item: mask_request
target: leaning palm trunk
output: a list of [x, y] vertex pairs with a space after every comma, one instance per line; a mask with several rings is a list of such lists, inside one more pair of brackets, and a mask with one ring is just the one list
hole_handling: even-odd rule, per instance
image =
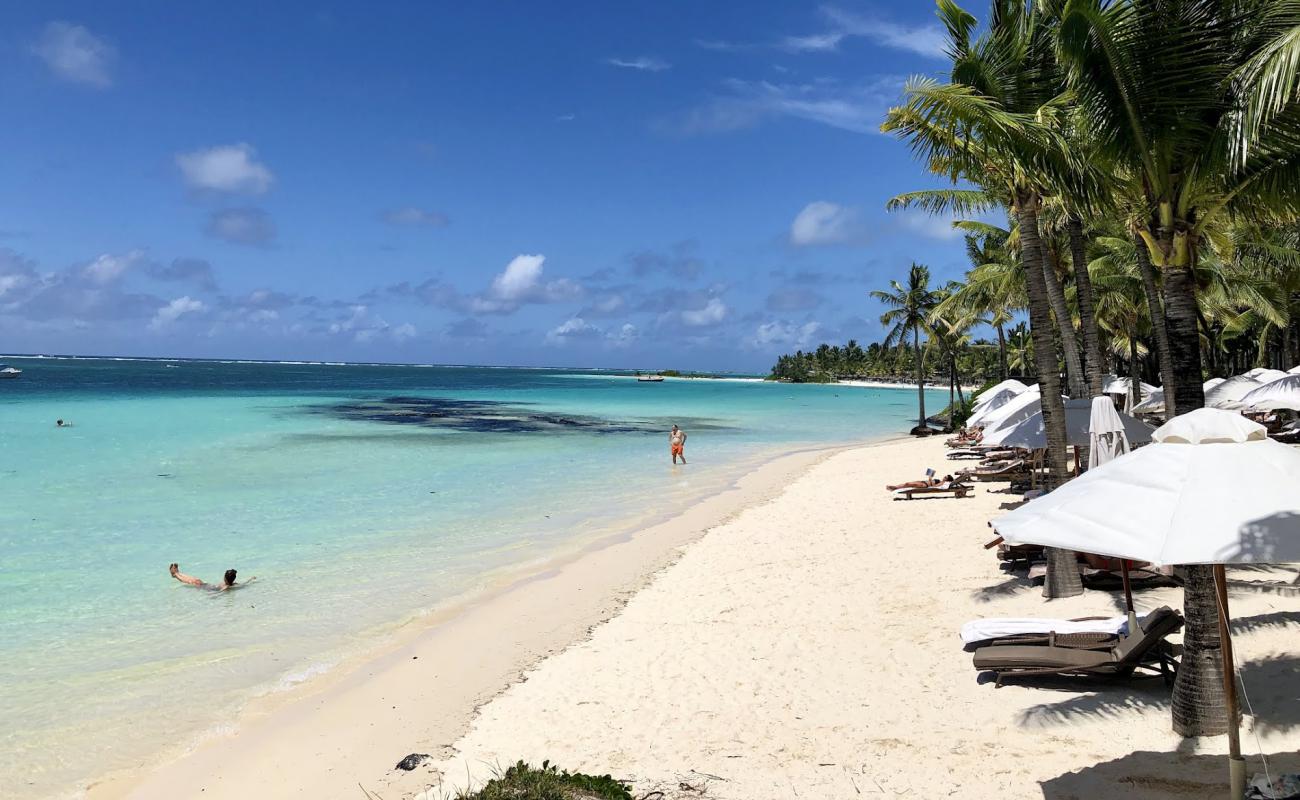
[[1204, 403], [1200, 334], [1198, 324], [1198, 311], [1191, 265], [1174, 265], [1164, 268], [1163, 294], [1165, 318], [1169, 343], [1169, 358], [1173, 373], [1173, 382], [1165, 387], [1166, 401], [1171, 396], [1170, 385], [1178, 413], [1182, 414], [1202, 407]]
[[1042, 260], [1042, 272], [1049, 301], [1060, 335], [1070, 394], [1074, 398], [1084, 397], [1087, 390], [1072, 318], [1066, 300], [1064, 291], [1051, 260], [1043, 255]]
[[1136, 257], [1143, 283], [1149, 311], [1161, 381], [1165, 391], [1165, 415], [1167, 419], [1176, 415], [1177, 405], [1174, 390], [1174, 366], [1170, 353], [1170, 347], [1166, 319], [1156, 278], [1155, 268], [1151, 262], [1146, 243], [1140, 236], [1135, 235]]
[[1072, 262], [1076, 285], [1080, 322], [1084, 347], [1087, 387], [1090, 396], [1095, 397], [1102, 394], [1103, 366], [1099, 334], [1094, 311], [1094, 296], [1086, 256], [1086, 244], [1081, 221], [1072, 215], [1067, 222]]
[[[1034, 344], [1040, 389], [1040, 401], [1047, 444], [1048, 485], [1054, 485], [1066, 479], [1066, 441], [1065, 417], [1053, 338], [1051, 310], [1044, 271], [1037, 216], [1038, 196], [1024, 193], [1017, 197], [1016, 209], [1029, 304], [1031, 333]], [[1043, 593], [1049, 597], [1064, 597], [1082, 593], [1082, 586], [1076, 558], [1072, 552], [1047, 548], [1047, 574]]]

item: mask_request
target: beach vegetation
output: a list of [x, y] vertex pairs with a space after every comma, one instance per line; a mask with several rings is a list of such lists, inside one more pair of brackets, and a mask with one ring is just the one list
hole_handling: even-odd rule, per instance
[[[945, 353], [944, 336], [959, 337], [967, 322], [995, 329], [1001, 371], [1031, 370], [1041, 387], [1049, 485], [1068, 479], [1062, 389], [1075, 397], [1096, 396], [1107, 371], [1162, 383], [1170, 417], [1204, 405], [1202, 382], [1259, 366], [1287, 369], [1300, 361], [1300, 32], [1300, 3], [1279, 0], [993, 0], [985, 24], [952, 0], [938, 0], [938, 15], [946, 34], [947, 78], [914, 77], [881, 129], [900, 138], [944, 185], [897, 194], [888, 205], [962, 217], [971, 269], [956, 286], [946, 287], [922, 330], [932, 335], [934, 354]], [[1174, 729], [1189, 736], [1222, 732], [1227, 725], [1217, 664], [1221, 658], [1210, 568], [1191, 565], [1185, 572], [1186, 652], [1172, 701]], [[1050, 597], [1079, 592], [1073, 554], [1051, 552], [1046, 590]], [[899, 296], [899, 283], [876, 296]], [[1005, 214], [1006, 227], [989, 221]]]
[[607, 774], [598, 776], [560, 770], [545, 760], [540, 767], [530, 766], [521, 760], [499, 774], [478, 790], [457, 794], [457, 800], [633, 800], [629, 785]]

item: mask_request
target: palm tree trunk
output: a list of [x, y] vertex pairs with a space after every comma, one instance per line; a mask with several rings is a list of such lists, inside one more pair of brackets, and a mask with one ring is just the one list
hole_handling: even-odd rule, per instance
[[1093, 397], [1101, 395], [1104, 371], [1098, 328], [1094, 311], [1094, 295], [1086, 258], [1086, 244], [1081, 220], [1071, 215], [1067, 223], [1083, 341], [1088, 394]]
[[1174, 394], [1174, 367], [1171, 357], [1167, 325], [1159, 289], [1157, 285], [1155, 268], [1150, 260], [1150, 254], [1145, 241], [1141, 236], [1134, 234], [1136, 258], [1142, 278], [1150, 316], [1160, 376], [1165, 392], [1165, 414], [1167, 419], [1175, 416], [1177, 406]]
[[955, 361], [950, 358], [949, 378], [950, 380], [949, 392], [948, 421], [948, 428], [950, 432], [954, 430], [955, 404], [954, 400], [955, 378]]
[[1074, 399], [1085, 396], [1087, 389], [1073, 324], [1073, 319], [1068, 307], [1063, 288], [1057, 275], [1055, 267], [1043, 248], [1042, 269], [1052, 313], [1055, 318], [1060, 336], [1070, 394]]
[[[1184, 605], [1187, 622], [1184, 634], [1184, 656], [1176, 678], [1172, 700], [1174, 730], [1184, 736], [1217, 735], [1227, 730], [1227, 720], [1221, 675], [1222, 653], [1217, 620], [1217, 599], [1211, 567], [1203, 565], [1184, 566]], [[1166, 268], [1164, 275], [1164, 305], [1169, 336], [1170, 358], [1175, 376], [1172, 395], [1179, 413], [1186, 413], [1204, 406], [1199, 335], [1193, 265], [1175, 265]], [[1166, 388], [1166, 399], [1171, 396], [1170, 388]]]
[[1004, 327], [1003, 323], [998, 323], [995, 327], [998, 337], [999, 359], [1000, 380], [1003, 381], [1007, 380], [1008, 376], [1007, 348]]
[[916, 376], [918, 391], [918, 400], [919, 416], [918, 427], [923, 428], [927, 426], [926, 419], [924, 389], [924, 372], [923, 357], [919, 337], [919, 327], [914, 327], [914, 350], [916, 365]]
[[1139, 374], [1138, 347], [1135, 330], [1134, 332], [1130, 332], [1129, 359], [1130, 391], [1131, 405], [1137, 405], [1141, 399], [1141, 378]]
[[[1204, 398], [1198, 313], [1193, 274], [1190, 265], [1175, 265], [1164, 269], [1163, 297], [1170, 352], [1170, 361], [1173, 369], [1175, 405], [1180, 415], [1204, 406]], [[1166, 386], [1166, 400], [1170, 395], [1170, 388]]]
[[[1046, 283], [1037, 215], [1038, 196], [1022, 191], [1017, 197], [1016, 209], [1029, 305], [1031, 334], [1034, 344], [1040, 389], [1040, 401], [1047, 443], [1048, 484], [1052, 486], [1064, 481], [1067, 475], [1065, 418], [1052, 329], [1051, 306]], [[1077, 567], [1077, 559], [1072, 552], [1049, 547], [1046, 552], [1048, 572], [1044, 586], [1044, 595], [1050, 597], [1064, 597], [1082, 593], [1081, 577]]]

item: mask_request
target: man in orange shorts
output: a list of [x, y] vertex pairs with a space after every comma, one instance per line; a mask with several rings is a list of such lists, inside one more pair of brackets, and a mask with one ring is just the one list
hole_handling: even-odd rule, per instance
[[681, 458], [681, 463], [686, 465], [686, 460], [684, 456], [684, 445], [687, 438], [687, 434], [674, 424], [669, 436], [670, 448], [673, 464], [676, 465], [679, 457]]

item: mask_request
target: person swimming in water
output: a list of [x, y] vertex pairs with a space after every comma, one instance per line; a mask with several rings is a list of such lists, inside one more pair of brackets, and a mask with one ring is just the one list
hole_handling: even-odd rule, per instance
[[180, 572], [178, 563], [169, 564], [169, 573], [179, 581], [185, 584], [215, 591], [226, 591], [245, 586], [257, 579], [253, 577], [239, 585], [236, 581], [237, 571], [233, 569], [225, 570], [222, 583], [218, 585], [209, 584], [198, 578]]

